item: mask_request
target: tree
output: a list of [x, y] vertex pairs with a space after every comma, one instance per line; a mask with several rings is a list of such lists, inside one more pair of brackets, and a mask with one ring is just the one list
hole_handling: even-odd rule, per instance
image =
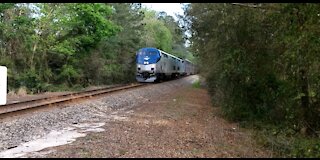
[[[58, 4], [39, 4], [40, 11], [43, 15], [39, 20], [40, 25], [39, 31], [43, 41], [41, 44], [48, 44], [42, 52], [48, 55], [48, 61], [49, 67], [55, 75], [58, 75], [54, 81], [61, 82], [67, 81], [70, 86], [76, 83], [84, 82], [86, 77], [81, 67], [86, 57], [90, 56], [92, 50], [96, 49], [101, 40], [114, 35], [119, 31], [119, 28], [106, 18], [112, 13], [111, 11], [111, 7], [107, 5], [97, 3], [99, 4], [66, 4], [62, 5]], [[42, 28], [44, 23], [47, 28]]]
[[135, 77], [135, 59], [135, 54], [139, 48], [143, 47], [142, 43], [142, 36], [144, 33], [144, 27], [142, 21], [144, 17], [144, 13], [141, 9], [141, 4], [117, 3], [110, 3], [113, 9], [113, 13], [110, 18], [113, 22], [119, 26], [123, 29], [116, 35], [108, 39], [106, 39], [100, 43], [99, 52], [103, 53], [102, 54], [102, 58], [106, 60], [103, 69], [101, 78], [108, 83], [121, 83], [131, 81], [133, 81]]
[[208, 81], [209, 90], [216, 105], [222, 106], [224, 112], [229, 118], [240, 121], [249, 120], [260, 120], [281, 123], [287, 123], [291, 126], [299, 126], [310, 131], [319, 130], [319, 97], [316, 92], [319, 88], [319, 77], [318, 66], [319, 56], [317, 56], [319, 49], [319, 31], [315, 28], [320, 24], [317, 20], [320, 5], [316, 4], [225, 4], [191, 4], [185, 8], [186, 17], [184, 17], [185, 28], [192, 32], [190, 40], [193, 51], [199, 58], [201, 71]]
[[151, 11], [145, 10], [145, 18], [143, 22], [146, 24], [145, 27], [145, 33], [143, 39], [145, 40], [145, 44], [144, 46], [148, 47], [152, 47], [157, 48], [163, 50], [167, 52], [171, 52], [172, 50], [172, 35], [170, 31], [165, 25], [163, 22], [158, 19], [157, 18], [157, 12], [156, 12], [152, 10]]

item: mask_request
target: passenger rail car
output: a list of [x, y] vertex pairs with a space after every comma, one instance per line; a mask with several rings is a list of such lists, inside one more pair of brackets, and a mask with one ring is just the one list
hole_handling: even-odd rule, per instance
[[141, 48], [136, 54], [136, 80], [139, 82], [154, 82], [160, 80], [175, 78], [180, 76], [187, 75], [195, 74], [195, 67], [189, 60], [185, 60], [170, 54], [158, 49], [154, 48]]

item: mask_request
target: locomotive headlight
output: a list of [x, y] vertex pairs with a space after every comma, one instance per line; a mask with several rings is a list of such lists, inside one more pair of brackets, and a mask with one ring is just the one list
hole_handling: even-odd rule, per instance
[[141, 68], [139, 64], [137, 67], [140, 68]]

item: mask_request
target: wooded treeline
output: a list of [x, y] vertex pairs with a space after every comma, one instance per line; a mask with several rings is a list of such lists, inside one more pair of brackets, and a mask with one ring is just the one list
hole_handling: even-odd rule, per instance
[[8, 67], [8, 87], [11, 92], [21, 87], [26, 87], [28, 91], [33, 93], [37, 92], [61, 90], [72, 87], [85, 87], [91, 85], [98, 85], [130, 82], [135, 80], [135, 54], [140, 47], [155, 47], [179, 56], [185, 58], [186, 56], [190, 58], [191, 54], [187, 54], [184, 44], [184, 36], [183, 32], [173, 17], [168, 15], [164, 12], [159, 13], [141, 7], [140, 3], [36, 3], [27, 4], [21, 3], [15, 4], [13, 3], [2, 3], [0, 6], [0, 65]]
[[[262, 143], [278, 152], [291, 157], [320, 157], [320, 151], [320, 79], [320, 4], [296, 3], [289, 4], [285, 3], [244, 3], [194, 3], [185, 5], [185, 15], [180, 17], [184, 24], [182, 29], [172, 16], [142, 8], [140, 4], [118, 3], [41, 3], [25, 4], [1, 3], [0, 8], [0, 65], [8, 67], [8, 87], [11, 92], [21, 87], [25, 87], [31, 92], [37, 92], [61, 90], [72, 87], [85, 87], [91, 85], [98, 85], [130, 82], [135, 80], [135, 52], [142, 47], [155, 47], [184, 58], [193, 59], [191, 52], [195, 55], [201, 75], [205, 77], [213, 104], [221, 107], [225, 117], [244, 125], [252, 124], [263, 133], [260, 137], [271, 135], [280, 138], [276, 140], [267, 137]], [[184, 46], [185, 31], [190, 32], [191, 51]], [[303, 135], [309, 138], [296, 138]]]
[[[255, 4], [250, 3], [238, 4], [216, 4], [194, 3], [185, 7], [185, 25], [192, 35], [190, 39], [193, 52], [199, 58], [202, 74], [206, 77], [213, 104], [221, 106], [224, 113], [228, 118], [240, 122], [260, 122], [272, 124], [276, 124], [277, 129], [267, 131], [276, 135], [283, 131], [286, 137], [299, 134], [309, 135], [318, 137], [320, 129], [320, 44], [320, 4], [304, 4], [300, 3], [286, 4], [259, 3]], [[291, 155], [304, 157], [309, 156], [320, 157], [320, 140], [312, 140], [305, 143], [296, 143], [294, 149], [290, 148], [289, 142], [284, 138], [275, 150], [282, 151], [292, 150]], [[263, 130], [268, 127], [264, 126], [259, 128]], [[272, 144], [274, 148], [277, 146]]]

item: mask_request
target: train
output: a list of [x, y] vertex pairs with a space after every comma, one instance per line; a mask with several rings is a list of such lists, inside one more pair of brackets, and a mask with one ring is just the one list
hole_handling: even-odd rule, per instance
[[136, 52], [136, 80], [139, 82], [158, 82], [162, 80], [165, 80], [177, 78], [183, 76], [192, 75], [196, 73], [196, 66], [190, 61], [186, 59], [183, 59], [168, 53], [159, 49], [150, 47], [145, 47], [147, 48], [142, 48], [137, 51], [139, 52]]

